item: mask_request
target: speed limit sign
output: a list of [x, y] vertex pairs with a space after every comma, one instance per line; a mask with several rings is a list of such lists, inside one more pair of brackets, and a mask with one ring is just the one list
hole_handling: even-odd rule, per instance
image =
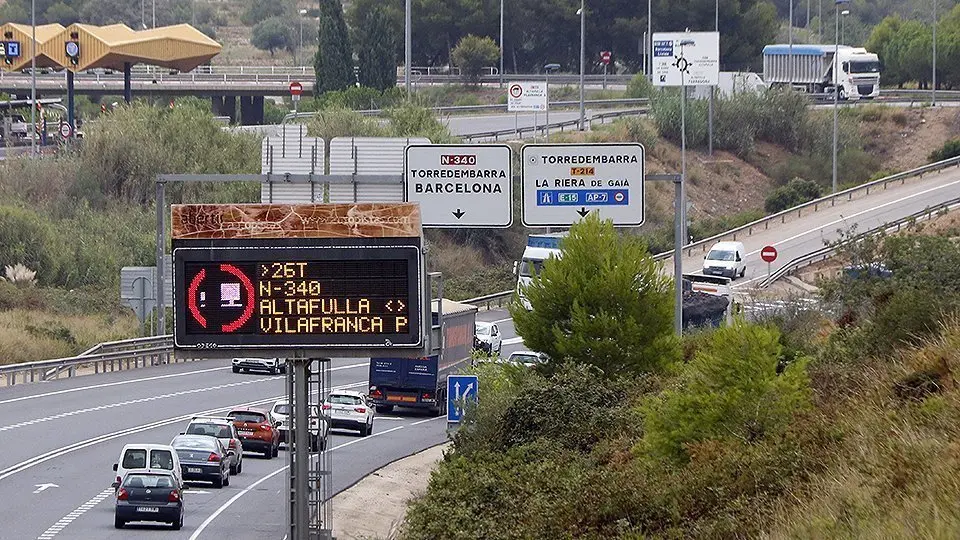
[[66, 139], [72, 137], [72, 129], [69, 123], [62, 122], [59, 127], [59, 133], [62, 138]]

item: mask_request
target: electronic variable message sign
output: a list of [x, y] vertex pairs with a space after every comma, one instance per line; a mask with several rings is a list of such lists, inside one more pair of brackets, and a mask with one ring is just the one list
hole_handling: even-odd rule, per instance
[[262, 238], [235, 235], [225, 238], [173, 238], [175, 329], [174, 335], [176, 348], [273, 350], [280, 349], [368, 349], [421, 346], [423, 341], [422, 310], [423, 269], [420, 237], [284, 237]]
[[241, 246], [213, 246], [209, 248], [176, 248], [174, 252], [177, 335], [177, 345], [183, 347], [211, 348], [296, 347], [300, 348], [414, 346], [421, 344], [420, 309], [420, 255], [418, 246], [366, 246], [349, 247], [319, 246], [315, 240], [299, 246]]

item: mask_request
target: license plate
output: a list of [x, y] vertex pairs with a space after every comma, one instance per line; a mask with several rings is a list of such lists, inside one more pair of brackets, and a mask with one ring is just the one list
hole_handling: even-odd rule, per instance
[[203, 472], [201, 468], [196, 468], [188, 467], [187, 470], [188, 473], [201, 473]]
[[137, 507], [137, 512], [148, 513], [159, 513], [159, 508], [157, 507]]
[[253, 435], [253, 431], [246, 431], [242, 430], [238, 432], [238, 433], [243, 436], [251, 436]]
[[388, 396], [386, 401], [405, 402], [416, 402], [417, 398], [414, 396]]

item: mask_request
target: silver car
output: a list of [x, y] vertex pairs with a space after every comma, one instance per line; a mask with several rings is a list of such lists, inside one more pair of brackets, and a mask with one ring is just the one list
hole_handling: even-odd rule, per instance
[[246, 357], [242, 358], [232, 358], [232, 369], [233, 373], [239, 373], [242, 371], [264, 371], [275, 375], [281, 373], [286, 373], [286, 363], [278, 358], [261, 358]]
[[[326, 416], [321, 415], [317, 405], [310, 405], [310, 447], [312, 451], [326, 450], [330, 426]], [[277, 400], [270, 411], [270, 420], [278, 429], [280, 442], [286, 444], [289, 449], [289, 430], [292, 423], [290, 417], [292, 410], [291, 404], [285, 399]]]

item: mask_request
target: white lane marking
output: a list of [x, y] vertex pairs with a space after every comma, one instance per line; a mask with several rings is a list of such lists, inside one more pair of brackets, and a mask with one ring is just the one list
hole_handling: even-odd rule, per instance
[[269, 377], [271, 378], [255, 379], [203, 388], [198, 388], [143, 398], [108, 404], [65, 412], [54, 415], [21, 422], [5, 426], [0, 427], [0, 432], [6, 431], [50, 421], [92, 412], [100, 411], [128, 405], [151, 402], [163, 399], [198, 393], [245, 385], [277, 379], [281, 377]]
[[[771, 244], [773, 246], [777, 246], [829, 227], [870, 212], [895, 204], [899, 204], [908, 199], [912, 198], [955, 185], [960, 183], [960, 179], [946, 184], [909, 195], [903, 197], [853, 214], [849, 216], [820, 225], [809, 230]], [[740, 287], [754, 281], [766, 278], [765, 274], [734, 285], [732, 283], [730, 287]], [[753, 255], [758, 253], [762, 250], [756, 250], [747, 254], [747, 256]]]
[[58, 484], [50, 483], [45, 483], [41, 484], [36, 484], [35, 487], [38, 488], [32, 492], [35, 494], [40, 493], [44, 491], [49, 488], [59, 488]]
[[[288, 469], [287, 465], [266, 475], [248, 487], [242, 490], [226, 502], [215, 511], [199, 526], [191, 536], [189, 540], [196, 540], [200, 535], [216, 518], [241, 497], [265, 481]], [[329, 450], [332, 452], [358, 442], [369, 440], [374, 437], [383, 435], [403, 428], [406, 426], [398, 426], [387, 430], [372, 434], [364, 438], [360, 438], [341, 444]]]
[[113, 495], [114, 491], [112, 487], [105, 489], [94, 497], [59, 520], [59, 521], [36, 538], [39, 540], [49, 540], [53, 538], [66, 527], [75, 520], [107, 498]]
[[221, 370], [232, 369], [228, 366], [194, 371], [184, 373], [156, 376], [130, 380], [113, 382], [62, 390], [54, 391], [4, 400], [0, 400], [0, 405], [10, 403], [76, 392], [86, 390], [90, 390], [128, 384], [192, 375]]
[[493, 324], [500, 324], [513, 321], [512, 320], [512, 318], [504, 318], [506, 319], [502, 319], [494, 321], [493, 320]]
[[[274, 402], [287, 396], [286, 394], [278, 396], [196, 412], [180, 415], [170, 418], [121, 430], [74, 443], [30, 458], [0, 471], [0, 481], [13, 475], [50, 460], [87, 447], [128, 435], [138, 433], [182, 421], [196, 416], [212, 414], [216, 412], [234, 408], [247, 407]], [[338, 385], [333, 389], [344, 389], [367, 385], [368, 380], [344, 385]]]
[[502, 340], [502, 345], [513, 345], [522, 343], [523, 339], [524, 338], [517, 336], [519, 337], [510, 338]]
[[415, 422], [410, 425], [412, 426], [419, 425], [425, 423], [437, 420], [441, 418], [445, 418], [445, 416], [439, 416], [437, 417], [431, 418]]

